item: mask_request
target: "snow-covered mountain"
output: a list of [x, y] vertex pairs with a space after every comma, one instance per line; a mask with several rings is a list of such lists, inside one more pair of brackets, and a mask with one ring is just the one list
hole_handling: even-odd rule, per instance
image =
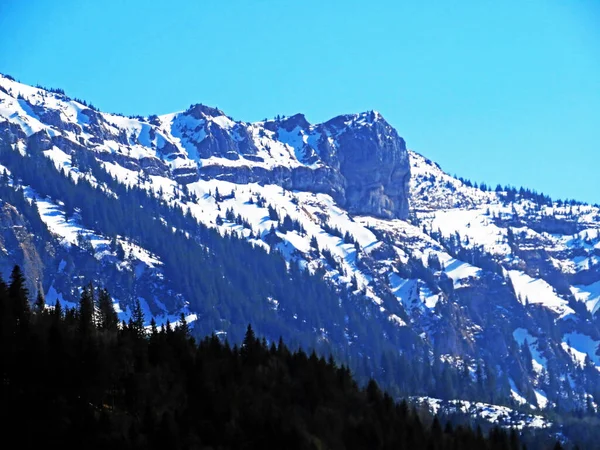
[[[4, 197], [0, 223], [3, 271], [18, 261], [35, 283], [29, 289], [43, 289], [49, 302], [75, 303], [79, 294], [68, 287], [75, 280], [95, 280], [109, 287], [122, 318], [127, 319], [131, 309], [131, 292], [141, 301], [147, 316], [154, 315], [160, 323], [177, 320], [181, 312], [214, 332], [233, 335], [235, 317], [278, 324], [263, 331], [268, 335], [306, 327], [322, 347], [358, 364], [356, 358], [367, 357], [364, 372], [405, 392], [418, 385], [423, 395], [506, 404], [531, 410], [595, 410], [600, 399], [600, 319], [600, 208], [580, 203], [555, 201], [526, 189], [475, 187], [445, 173], [439, 166], [418, 153], [407, 150], [404, 141], [378, 112], [339, 116], [321, 124], [310, 124], [302, 115], [250, 123], [236, 121], [214, 108], [196, 104], [181, 113], [131, 118], [101, 112], [58, 91], [27, 86], [3, 75], [0, 79], [0, 154], [4, 191], [23, 193], [26, 203]], [[307, 268], [312, 277], [326, 280], [341, 300], [309, 317], [300, 300], [272, 286], [273, 293], [260, 298], [230, 301], [225, 312], [218, 304], [203, 310], [193, 288], [174, 278], [168, 239], [144, 240], [142, 217], [179, 232], [210, 254], [220, 251], [194, 235], [190, 223], [251, 244], [281, 257], [290, 271]], [[120, 203], [142, 191], [158, 201], [152, 206], [133, 202], [130, 212], [131, 229], [110, 230], [111, 217], [94, 217], [89, 202], [112, 201]], [[56, 172], [41, 180], [33, 174], [43, 166], [43, 157], [51, 160]], [[254, 262], [236, 261], [240, 271]], [[215, 286], [212, 296], [228, 295]], [[235, 276], [227, 282], [241, 289]]]

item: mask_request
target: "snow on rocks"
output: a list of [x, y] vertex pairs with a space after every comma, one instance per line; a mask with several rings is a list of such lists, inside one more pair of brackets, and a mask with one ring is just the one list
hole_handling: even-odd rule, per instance
[[464, 400], [444, 400], [428, 397], [412, 397], [411, 401], [417, 404], [425, 405], [432, 413], [437, 414], [443, 413], [448, 414], [458, 413], [467, 415], [473, 418], [481, 418], [495, 425], [510, 428], [515, 428], [519, 430], [531, 428], [545, 429], [551, 427], [552, 423], [540, 415], [525, 414], [514, 410], [509, 407], [478, 402], [472, 402]]
[[523, 328], [518, 328], [513, 331], [513, 337], [517, 343], [522, 347], [526, 341], [532, 356], [532, 363], [533, 369], [538, 373], [542, 373], [545, 369], [547, 372], [547, 359], [540, 352], [538, 346], [538, 339], [530, 334], [529, 331]]
[[578, 301], [584, 302], [588, 311], [593, 314], [597, 312], [600, 307], [600, 281], [598, 281], [589, 285], [575, 285], [570, 288], [572, 293]]
[[600, 347], [600, 341], [592, 339], [590, 336], [576, 332], [564, 334], [561, 346], [573, 359], [577, 363], [582, 367], [583, 367], [588, 359], [591, 363], [595, 365], [596, 369], [600, 371], [600, 357], [597, 353]]
[[561, 319], [576, 312], [568, 306], [568, 301], [562, 298], [556, 293], [554, 288], [548, 284], [545, 280], [533, 278], [521, 271], [511, 269], [508, 273], [518, 299], [524, 304], [539, 304], [558, 314]]

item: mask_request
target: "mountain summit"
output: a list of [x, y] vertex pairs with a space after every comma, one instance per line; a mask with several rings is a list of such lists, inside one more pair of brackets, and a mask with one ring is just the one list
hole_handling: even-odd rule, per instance
[[149, 169], [152, 175], [167, 175], [185, 184], [202, 179], [218, 178], [238, 183], [278, 184], [290, 190], [308, 190], [330, 194], [342, 206], [354, 213], [372, 215], [384, 218], [408, 218], [408, 182], [410, 175], [408, 155], [404, 141], [379, 113], [373, 111], [360, 114], [339, 116], [322, 124], [312, 125], [301, 115], [254, 123], [236, 122], [217, 109], [200, 104], [192, 105], [187, 111], [142, 119], [132, 119], [112, 114], [103, 114], [59, 93], [49, 93], [41, 89], [30, 88], [3, 77], [3, 109], [9, 122], [26, 126], [22, 129], [29, 136], [36, 134], [50, 146], [59, 140], [65, 145], [69, 141], [92, 150], [105, 161], [118, 161], [126, 167]]

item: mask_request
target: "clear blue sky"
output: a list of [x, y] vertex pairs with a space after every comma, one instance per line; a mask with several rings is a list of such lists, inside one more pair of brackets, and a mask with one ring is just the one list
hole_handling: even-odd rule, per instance
[[558, 197], [572, 197], [600, 204], [600, 2], [595, 0], [409, 1], [353, 1], [215, 0], [179, 1], [124, 0], [83, 1], [1, 0], [0, 5], [0, 70], [28, 83], [63, 88], [69, 94], [92, 102], [103, 110], [140, 115], [177, 111], [199, 102], [217, 106], [236, 119], [250, 121], [303, 111], [311, 122], [320, 122], [338, 114], [376, 109], [406, 138], [409, 147], [440, 163], [445, 170], [478, 181], [528, 186]]

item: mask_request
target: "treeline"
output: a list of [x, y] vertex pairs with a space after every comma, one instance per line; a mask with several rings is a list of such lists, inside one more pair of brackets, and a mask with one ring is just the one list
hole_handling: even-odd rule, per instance
[[[538, 205], [545, 205], [552, 206], [554, 201], [549, 195], [539, 192], [533, 189], [523, 187], [517, 188], [513, 186], [497, 184], [495, 188], [483, 182], [479, 184], [468, 179], [454, 175], [455, 178], [462, 182], [465, 186], [474, 188], [486, 192], [490, 192], [494, 191], [499, 194], [506, 203], [511, 203], [518, 199], [526, 199], [531, 201]], [[558, 199], [556, 202], [558, 206], [567, 205], [573, 206], [578, 205], [585, 205], [586, 203], [572, 199]]]
[[485, 437], [481, 430], [447, 424], [421, 416], [405, 402], [397, 403], [372, 380], [364, 389], [354, 381], [348, 368], [301, 350], [293, 352], [280, 340], [278, 344], [257, 338], [249, 325], [241, 346], [232, 346], [213, 335], [196, 344], [184, 320], [174, 327], [169, 324], [158, 329], [153, 321], [147, 330], [139, 313], [127, 323], [119, 323], [107, 291], [90, 286], [83, 288], [78, 309], [63, 310], [59, 303], [53, 308], [47, 308], [41, 295], [30, 308], [24, 277], [16, 265], [8, 285], [0, 279], [0, 369], [2, 396], [2, 422], [6, 438], [11, 438], [21, 448], [39, 448], [50, 443], [56, 448], [119, 449], [240, 449], [244, 448], [309, 449], [321, 448], [336, 449], [521, 449], [518, 433], [495, 428]]

